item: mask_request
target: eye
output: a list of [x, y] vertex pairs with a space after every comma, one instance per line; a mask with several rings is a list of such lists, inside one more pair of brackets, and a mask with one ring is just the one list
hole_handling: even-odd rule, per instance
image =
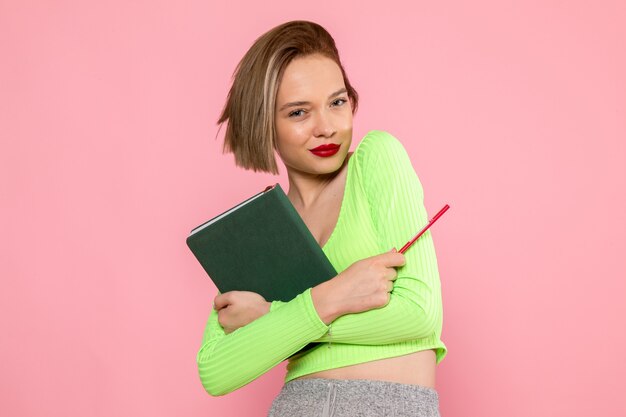
[[[332, 103], [337, 105], [340, 106], [346, 103], [348, 101], [342, 98], [336, 100]], [[335, 104], [337, 103], [339, 102], [339, 104]]]
[[303, 109], [299, 109], [294, 111], [293, 111], [288, 114], [288, 117], [298, 117], [302, 114], [297, 114], [305, 111]]

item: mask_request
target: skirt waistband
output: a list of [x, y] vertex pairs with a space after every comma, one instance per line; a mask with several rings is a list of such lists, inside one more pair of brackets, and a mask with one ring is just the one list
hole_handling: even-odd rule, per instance
[[283, 390], [293, 393], [303, 392], [310, 392], [310, 390], [325, 389], [332, 385], [346, 394], [369, 395], [383, 394], [387, 396], [402, 398], [406, 398], [415, 395], [431, 397], [433, 400], [438, 401], [439, 397], [437, 390], [433, 388], [419, 385], [378, 380], [356, 379], [340, 379], [318, 378], [300, 378], [289, 381], [283, 386]]

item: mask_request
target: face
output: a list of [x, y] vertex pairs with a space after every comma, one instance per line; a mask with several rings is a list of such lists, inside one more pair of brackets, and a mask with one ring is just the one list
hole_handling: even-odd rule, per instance
[[[275, 124], [277, 136], [277, 152], [290, 173], [299, 173], [305, 175], [316, 175], [333, 173], [341, 167], [348, 153], [352, 138], [352, 111], [339, 65], [330, 59], [317, 54], [294, 59], [285, 69], [277, 93], [275, 113]], [[339, 150], [331, 156], [311, 152], [312, 149], [329, 144], [339, 145]]]

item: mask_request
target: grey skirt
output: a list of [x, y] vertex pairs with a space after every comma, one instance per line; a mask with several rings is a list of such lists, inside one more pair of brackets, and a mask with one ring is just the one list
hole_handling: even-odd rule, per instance
[[355, 380], [312, 378], [304, 378], [290, 381], [284, 385], [282, 389], [272, 403], [268, 417], [348, 417], [356, 416], [365, 417], [440, 417], [438, 392], [433, 388], [410, 384], [372, 380]]

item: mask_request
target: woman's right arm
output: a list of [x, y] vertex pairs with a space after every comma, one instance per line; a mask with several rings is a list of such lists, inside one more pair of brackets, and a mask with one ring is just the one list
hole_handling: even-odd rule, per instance
[[247, 384], [268, 371], [298, 351], [309, 343], [325, 334], [329, 328], [321, 319], [313, 303], [310, 287], [290, 301], [283, 304], [281, 308], [264, 315], [227, 335], [219, 323], [217, 311], [213, 308], [207, 322], [200, 350], [197, 355], [197, 362], [200, 379], [205, 390], [212, 396], [225, 395]]
[[340, 316], [384, 306], [388, 302], [391, 285], [397, 274], [393, 267], [404, 264], [404, 254], [388, 252], [358, 261], [336, 277], [306, 290], [290, 301], [280, 303], [280, 308], [270, 308], [270, 312], [227, 334], [219, 323], [217, 311], [213, 307], [207, 323], [201, 347], [197, 355], [199, 375], [205, 390], [213, 396], [224, 395], [241, 387], [257, 378], [313, 341], [319, 339], [328, 332], [330, 323]]

